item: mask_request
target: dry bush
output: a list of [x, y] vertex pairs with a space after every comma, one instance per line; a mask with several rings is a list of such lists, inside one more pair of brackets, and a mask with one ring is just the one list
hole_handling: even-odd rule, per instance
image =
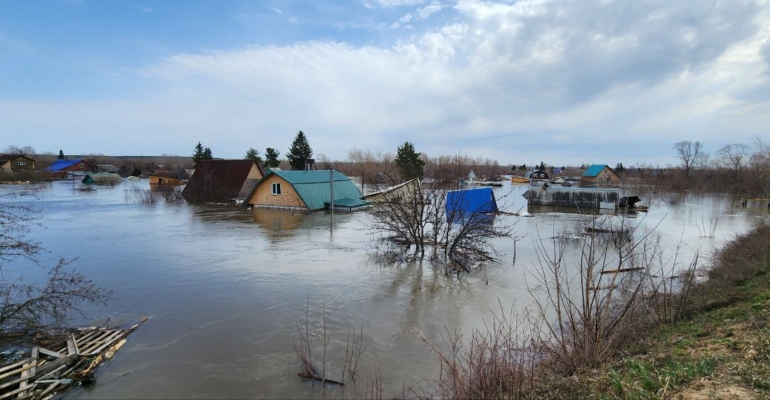
[[534, 392], [538, 359], [541, 353], [531, 340], [532, 334], [527, 316], [514, 315], [511, 311], [506, 315], [501, 304], [499, 315], [493, 315], [491, 322], [485, 324], [483, 329], [474, 330], [466, 343], [461, 332], [445, 333], [449, 348], [446, 352], [432, 343], [419, 331], [413, 332], [420, 340], [427, 344], [433, 353], [440, 359], [440, 374], [438, 379], [432, 383], [434, 394], [444, 398], [459, 399], [482, 398], [522, 398], [531, 396]]
[[[572, 251], [577, 252], [576, 257], [568, 257], [568, 241], [555, 241], [549, 246], [542, 238], [535, 241], [538, 263], [532, 272], [533, 284], [528, 284], [533, 301], [534, 312], [533, 325], [543, 326], [543, 331], [536, 339], [544, 351], [543, 365], [558, 374], [569, 375], [584, 369], [597, 367], [615, 356], [619, 350], [638, 335], [649, 322], [644, 300], [645, 292], [645, 276], [649, 275], [650, 266], [641, 254], [651, 239], [651, 230], [639, 229], [643, 221], [635, 226], [629, 226], [623, 217], [620, 224], [612, 229], [598, 228], [600, 221], [594, 216], [586, 220], [585, 225], [593, 231], [607, 231], [603, 233], [587, 235]], [[572, 266], [567, 260], [576, 260]]]

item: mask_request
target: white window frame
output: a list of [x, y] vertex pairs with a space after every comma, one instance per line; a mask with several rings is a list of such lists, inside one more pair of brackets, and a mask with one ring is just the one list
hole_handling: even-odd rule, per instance
[[277, 183], [272, 183], [272, 194], [275, 195], [281, 195], [281, 186], [280, 182], [275, 182]]
[[17, 166], [26, 166], [26, 162], [24, 161], [18, 161], [17, 164]]

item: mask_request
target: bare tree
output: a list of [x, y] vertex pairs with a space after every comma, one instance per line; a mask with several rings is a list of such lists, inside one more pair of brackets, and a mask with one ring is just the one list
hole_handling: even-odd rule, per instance
[[378, 232], [378, 254], [394, 259], [422, 258], [429, 249], [434, 259], [442, 258], [450, 269], [470, 272], [469, 264], [479, 261], [494, 260], [495, 251], [491, 244], [492, 239], [510, 236], [514, 226], [498, 218], [493, 214], [480, 211], [466, 211], [460, 203], [468, 201], [461, 196], [448, 197], [449, 191], [458, 187], [450, 187], [435, 181], [426, 188], [419, 184], [409, 186], [405, 189], [386, 195], [384, 201], [378, 203], [370, 210], [376, 220], [371, 228]]
[[733, 171], [736, 182], [740, 181], [741, 175], [749, 156], [749, 146], [739, 143], [726, 145], [715, 153], [720, 157], [720, 161], [725, 167], [729, 168]]
[[74, 313], [80, 313], [79, 305], [84, 302], [103, 303], [110, 298], [110, 292], [100, 288], [92, 281], [85, 276], [69, 268], [72, 260], [59, 259], [53, 267], [48, 268], [48, 277], [42, 282], [26, 282], [15, 267], [22, 258], [28, 260], [45, 269], [40, 255], [48, 252], [39, 243], [27, 237], [32, 227], [40, 225], [41, 213], [27, 203], [11, 202], [20, 197], [34, 196], [31, 192], [11, 193], [0, 196], [0, 345], [16, 342], [27, 342], [36, 334], [61, 327], [65, 320]]
[[691, 170], [702, 162], [705, 156], [702, 144], [698, 141], [693, 142], [688, 140], [675, 143], [673, 147], [677, 154], [677, 156], [681, 161], [686, 175], [689, 179]]

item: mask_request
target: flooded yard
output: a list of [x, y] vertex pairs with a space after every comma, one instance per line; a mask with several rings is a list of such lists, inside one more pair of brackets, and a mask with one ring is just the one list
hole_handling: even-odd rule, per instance
[[[576, 226], [581, 216], [568, 210], [528, 208], [521, 194], [527, 187], [506, 185], [494, 189], [501, 208], [512, 212], [526, 210], [534, 217], [499, 216], [514, 225], [514, 235], [520, 237], [515, 264], [513, 260], [513, 239], [496, 240], [500, 263], [489, 263], [457, 278], [426, 262], [422, 264], [381, 265], [372, 261], [371, 216], [364, 212], [348, 214], [318, 212], [304, 215], [283, 210], [253, 209], [225, 205], [145, 204], [131, 199], [131, 188], [149, 189], [146, 180], [83, 192], [70, 182], [57, 182], [43, 186], [35, 205], [43, 212], [43, 229], [34, 229], [32, 235], [56, 256], [76, 258], [76, 269], [115, 293], [109, 305], [86, 308], [88, 318], [77, 323], [99, 325], [127, 324], [146, 315], [150, 319], [135, 332], [114, 359], [97, 371], [95, 386], [72, 388], [68, 395], [81, 398], [288, 398], [360, 397], [378, 368], [388, 396], [437, 376], [439, 364], [426, 345], [409, 333], [418, 330], [438, 345], [446, 331], [479, 329], [500, 305], [524, 307], [530, 298], [525, 277], [537, 261], [534, 240], [546, 241]], [[737, 200], [723, 195], [658, 195], [642, 199], [651, 206], [649, 213], [630, 214], [629, 223], [653, 226], [669, 246], [682, 239], [687, 257], [697, 251], [708, 255], [736, 234], [746, 232], [756, 220], [768, 217], [766, 208], [742, 208]], [[326, 329], [331, 338], [326, 361], [339, 370], [349, 330], [363, 328], [364, 352], [358, 367], [358, 387], [325, 387], [296, 376], [300, 369], [294, 352], [298, 320], [303, 319], [309, 304], [309, 323], [318, 326], [326, 309]], [[39, 267], [19, 263], [30, 280], [40, 275]]]

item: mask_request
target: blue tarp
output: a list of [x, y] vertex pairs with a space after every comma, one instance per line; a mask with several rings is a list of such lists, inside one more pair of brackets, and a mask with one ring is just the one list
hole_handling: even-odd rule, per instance
[[472, 189], [452, 191], [447, 193], [446, 211], [448, 216], [457, 215], [464, 215], [484, 213], [491, 213], [497, 211], [497, 206], [493, 191], [491, 187], [483, 187]]

